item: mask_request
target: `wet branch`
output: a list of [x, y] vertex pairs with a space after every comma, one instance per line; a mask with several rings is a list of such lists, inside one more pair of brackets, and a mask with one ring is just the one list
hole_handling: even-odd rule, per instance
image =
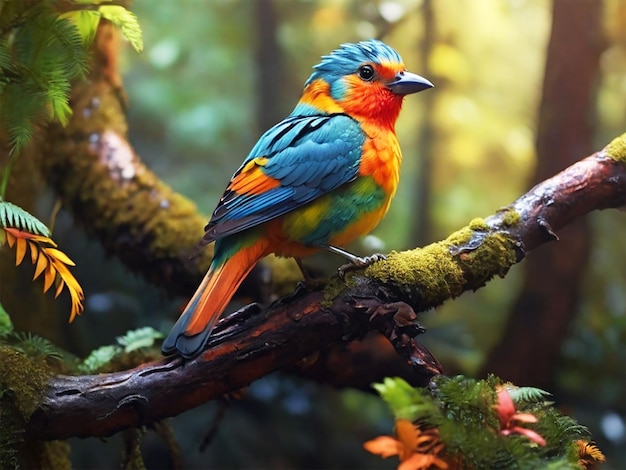
[[276, 370], [293, 366], [308, 358], [313, 363], [317, 353], [332, 346], [365, 337], [371, 330], [381, 332], [413, 371], [414, 383], [424, 385], [441, 370], [439, 362], [414, 339], [423, 329], [417, 322], [417, 312], [428, 310], [466, 291], [478, 289], [496, 275], [502, 276], [529, 251], [546, 242], [558, 239], [556, 232], [573, 220], [594, 210], [626, 206], [626, 137], [625, 133], [604, 149], [576, 163], [557, 175], [539, 184], [512, 204], [486, 219], [477, 219], [445, 240], [420, 249], [391, 254], [388, 259], [347, 277], [345, 283], [334, 277], [324, 290], [311, 292], [303, 289], [265, 309], [252, 305], [225, 318], [219, 323], [204, 352], [194, 360], [184, 361], [176, 357], [145, 364], [131, 370], [94, 376], [55, 376], [50, 379], [44, 398], [27, 423], [26, 434], [31, 439], [61, 439], [73, 436], [106, 436], [123, 429], [149, 424], [169, 416], [173, 416], [246, 385]]

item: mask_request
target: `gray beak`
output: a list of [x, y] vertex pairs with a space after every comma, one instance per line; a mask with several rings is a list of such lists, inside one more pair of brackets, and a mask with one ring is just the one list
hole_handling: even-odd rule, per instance
[[394, 93], [400, 95], [406, 95], [419, 92], [435, 86], [428, 80], [416, 74], [405, 71], [402, 72], [399, 72], [393, 80], [386, 84], [387, 88], [391, 90]]

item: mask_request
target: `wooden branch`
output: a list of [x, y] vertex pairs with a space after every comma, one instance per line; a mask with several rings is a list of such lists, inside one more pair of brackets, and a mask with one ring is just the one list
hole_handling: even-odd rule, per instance
[[413, 369], [418, 383], [425, 385], [432, 376], [441, 372], [440, 364], [412, 338], [423, 330], [416, 322], [416, 311], [427, 310], [465, 291], [478, 289], [496, 274], [502, 276], [531, 249], [557, 238], [554, 231], [592, 210], [626, 206], [626, 133], [604, 149], [577, 163], [550, 179], [538, 185], [511, 205], [485, 220], [476, 220], [447, 239], [424, 248], [391, 254], [388, 259], [371, 266], [362, 272], [350, 274], [344, 283], [335, 277], [323, 291], [307, 292], [302, 290], [264, 310], [252, 305], [221, 320], [204, 351], [197, 359], [187, 361], [174, 357], [142, 365], [129, 371], [93, 376], [56, 376], [51, 378], [42, 401], [27, 421], [26, 436], [33, 439], [61, 439], [70, 437], [104, 436], [126, 428], [148, 424], [193, 408], [204, 402], [235, 390], [271, 372], [294, 364], [334, 344], [362, 337], [370, 330], [377, 330], [384, 334]]

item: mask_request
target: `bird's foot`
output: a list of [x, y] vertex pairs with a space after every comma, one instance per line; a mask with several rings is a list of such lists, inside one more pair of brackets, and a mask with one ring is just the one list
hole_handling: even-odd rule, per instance
[[365, 257], [356, 257], [351, 258], [349, 263], [343, 265], [338, 268], [338, 273], [341, 279], [344, 279], [346, 274], [351, 271], [353, 271], [365, 268], [377, 262], [388, 259], [385, 255], [380, 253], [375, 253]]
[[315, 291], [323, 289], [327, 284], [329, 280], [325, 277], [313, 277], [310, 272], [303, 264], [301, 259], [296, 257], [295, 260], [305, 280], [298, 282], [297, 289], [304, 289], [310, 291]]

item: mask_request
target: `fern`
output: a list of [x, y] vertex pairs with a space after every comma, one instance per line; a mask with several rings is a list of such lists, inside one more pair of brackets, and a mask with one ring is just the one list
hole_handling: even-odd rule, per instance
[[84, 293], [78, 282], [68, 269], [68, 265], [73, 266], [74, 264], [69, 257], [56, 248], [56, 243], [48, 237], [18, 230], [14, 228], [5, 227], [4, 230], [6, 238], [10, 247], [15, 247], [16, 253], [16, 266], [21, 264], [29, 248], [31, 257], [31, 262], [36, 266], [33, 281], [43, 274], [44, 280], [44, 294], [56, 283], [55, 298], [59, 296], [64, 287], [67, 287], [71, 300], [70, 323], [76, 316], [81, 314], [83, 310], [82, 300], [84, 299]]
[[507, 389], [512, 399], [517, 403], [531, 403], [544, 401], [547, 397], [551, 395], [550, 393], [541, 389], [533, 387], [513, 387], [507, 388]]
[[143, 347], [149, 347], [153, 345], [155, 340], [163, 338], [164, 335], [160, 332], [150, 327], [145, 327], [129, 331], [123, 336], [116, 338], [118, 344], [124, 347], [124, 352], [128, 353]]
[[110, 362], [114, 357], [122, 352], [122, 348], [121, 347], [113, 345], [104, 346], [92, 351], [86, 359], [82, 363], [78, 365], [78, 370], [83, 373], [90, 374], [96, 373], [99, 369]]
[[24, 231], [43, 236], [48, 237], [50, 236], [50, 232], [47, 226], [40, 221], [35, 217], [23, 209], [7, 201], [5, 201], [0, 198], [0, 228], [15, 228], [21, 231]]
[[459, 376], [451, 378], [440, 376], [432, 380], [428, 389], [415, 389], [403, 380], [387, 378], [383, 383], [373, 386], [389, 404], [396, 419], [409, 419], [423, 428], [435, 427], [445, 448], [443, 456], [450, 468], [583, 468], [604, 460], [604, 456], [597, 447], [589, 443], [587, 429], [568, 416], [563, 415], [544, 399], [548, 392], [530, 387], [518, 388], [510, 384], [503, 385], [501, 380], [493, 376], [485, 380], [477, 380]]
[[11, 338], [14, 342], [13, 347], [17, 350], [32, 358], [63, 360], [63, 352], [47, 339], [30, 333], [13, 333]]
[[140, 27], [136, 17], [133, 13], [127, 10], [123, 6], [117, 5], [105, 5], [99, 7], [98, 11], [102, 14], [103, 18], [107, 19], [119, 28], [124, 36], [138, 53], [143, 49], [143, 41]]
[[130, 330], [120, 337], [116, 338], [118, 345], [111, 345], [103, 346], [91, 352], [87, 358], [78, 365], [78, 370], [83, 373], [91, 374], [99, 372], [119, 356], [125, 353], [127, 354], [141, 348], [153, 346], [155, 340], [163, 337], [163, 334], [150, 327], [144, 327], [134, 330]]
[[[92, 0], [76, 1], [68, 5], [72, 10], [67, 11], [68, 4], [62, 0], [39, 0], [35, 2], [3, 1], [0, 6], [0, 126], [6, 131], [11, 154], [19, 154], [32, 139], [35, 134], [38, 125], [53, 121], [66, 125], [72, 113], [69, 103], [69, 98], [72, 80], [84, 76], [88, 70], [88, 48], [94, 39], [100, 19], [107, 19], [120, 28], [122, 33], [138, 52], [143, 48], [141, 29], [135, 15], [120, 5], [101, 5], [104, 1]], [[0, 186], [0, 197], [4, 192]]]

